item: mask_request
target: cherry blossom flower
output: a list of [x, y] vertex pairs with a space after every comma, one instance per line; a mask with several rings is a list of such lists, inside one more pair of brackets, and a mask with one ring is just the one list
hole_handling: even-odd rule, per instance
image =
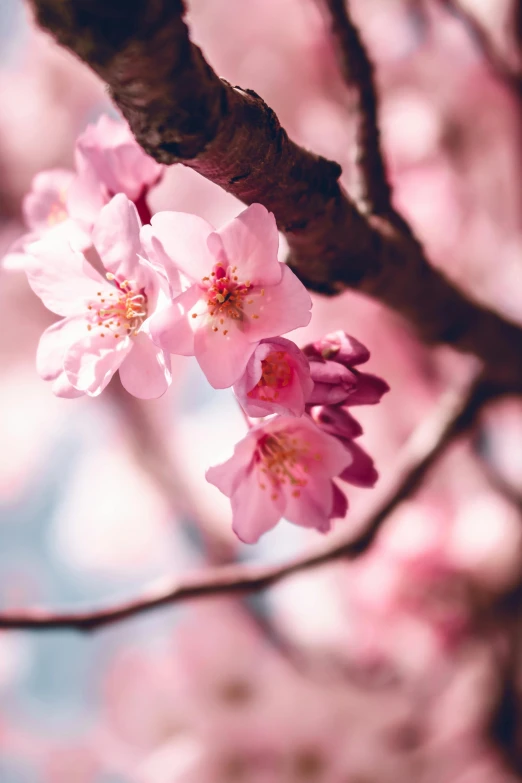
[[86, 172], [92, 173], [92, 178], [97, 181], [106, 201], [121, 192], [134, 202], [143, 223], [150, 222], [150, 212], [145, 199], [148, 192], [160, 179], [164, 171], [165, 167], [148, 155], [136, 141], [127, 123], [116, 120], [106, 115], [102, 115], [96, 124], [88, 126], [78, 138], [75, 153], [76, 166], [80, 176], [87, 177]]
[[161, 290], [166, 285], [146, 258], [139, 237], [140, 223], [135, 206], [122, 194], [118, 194], [101, 210], [93, 230], [93, 241], [106, 273], [104, 278], [89, 264], [84, 256], [64, 241], [44, 239], [29, 246], [33, 258], [26, 271], [31, 287], [50, 310], [64, 317], [44, 331], [37, 352], [37, 369], [42, 378], [53, 382], [53, 391], [58, 396], [73, 397], [83, 395], [98, 396], [118, 369], [123, 386], [132, 394], [141, 398], [155, 398], [164, 393], [171, 381], [169, 357], [153, 343], [148, 331], [150, 319], [162, 299], [167, 302], [167, 294]]
[[249, 431], [243, 440], [236, 445], [233, 456], [223, 464], [207, 469], [206, 479], [231, 499], [234, 532], [244, 543], [255, 543], [263, 533], [273, 528], [282, 517], [295, 524], [325, 533], [331, 529], [331, 518], [346, 512], [346, 505], [340, 497], [341, 493], [332, 480], [350, 465], [351, 456], [337, 439], [321, 431], [308, 416], [300, 417], [277, 416]]
[[57, 169], [40, 172], [33, 180], [31, 190], [25, 197], [22, 206], [24, 220], [29, 232], [16, 240], [3, 260], [3, 267], [10, 269], [25, 268], [31, 256], [25, 252], [26, 246], [45, 236], [63, 236], [80, 252], [91, 246], [90, 231], [101, 209], [117, 193], [124, 193], [136, 206], [143, 223], [150, 222], [150, 211], [147, 204], [146, 197], [151, 187], [157, 183], [165, 168], [145, 153], [134, 138], [127, 123], [102, 115], [95, 125], [89, 125], [77, 139], [75, 151], [76, 171]]
[[276, 413], [300, 416], [304, 414], [306, 401], [313, 389], [308, 362], [305, 356], [292, 341], [280, 337], [262, 340], [256, 348], [249, 360], [244, 373], [234, 386], [234, 391], [247, 415], [254, 417], [261, 417]]
[[309, 323], [311, 302], [308, 292], [291, 270], [277, 259], [278, 234], [274, 216], [259, 204], [254, 204], [218, 231], [200, 217], [183, 213], [164, 212], [154, 215], [146, 235], [161, 244], [170, 263], [164, 263], [167, 277], [176, 279], [179, 269], [189, 278], [190, 286], [153, 320], [150, 327], [153, 337], [163, 349], [175, 354], [194, 355], [213, 388], [226, 388], [235, 383], [243, 373], [258, 343], [263, 339], [277, 336]]

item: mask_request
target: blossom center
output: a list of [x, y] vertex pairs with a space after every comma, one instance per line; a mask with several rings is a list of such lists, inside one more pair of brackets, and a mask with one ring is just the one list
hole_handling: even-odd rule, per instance
[[65, 191], [61, 191], [57, 200], [51, 206], [47, 218], [47, 224], [51, 227], [63, 222], [68, 218], [68, 213], [66, 207], [66, 195]]
[[87, 327], [89, 331], [93, 328], [100, 328], [100, 336], [111, 335], [117, 338], [127, 335], [131, 336], [137, 333], [148, 314], [148, 307], [147, 298], [144, 289], [138, 289], [134, 281], [125, 280], [120, 282], [109, 272], [106, 277], [115, 287], [115, 291], [98, 291], [96, 299], [89, 304], [88, 309], [90, 313], [90, 322]]
[[271, 484], [273, 501], [277, 499], [279, 491], [285, 486], [292, 488], [293, 497], [299, 497], [301, 488], [307, 485], [311, 460], [321, 461], [321, 454], [310, 454], [310, 444], [299, 438], [286, 433], [264, 435], [258, 443], [257, 454], [260, 470], [263, 475], [260, 485], [261, 489], [266, 489], [267, 483]]
[[267, 401], [273, 401], [278, 399], [280, 390], [288, 386], [292, 378], [292, 370], [289, 364], [285, 351], [272, 351], [261, 363], [261, 368], [262, 372], [261, 377], [256, 386], [249, 392], [247, 396]]
[[[214, 322], [212, 329], [216, 332], [220, 331], [220, 326], [230, 326], [230, 321], [240, 325], [247, 317], [245, 310], [245, 305], [251, 305], [255, 302], [251, 297], [253, 286], [250, 281], [240, 282], [237, 273], [237, 267], [226, 266], [222, 263], [215, 263], [210, 276], [202, 277], [202, 286], [205, 292], [208, 314]], [[249, 312], [248, 317], [258, 319], [260, 315]], [[228, 327], [221, 330], [225, 336], [229, 333]], [[264, 297], [265, 289], [260, 289], [259, 294]], [[191, 317], [196, 318], [198, 314], [194, 313]]]

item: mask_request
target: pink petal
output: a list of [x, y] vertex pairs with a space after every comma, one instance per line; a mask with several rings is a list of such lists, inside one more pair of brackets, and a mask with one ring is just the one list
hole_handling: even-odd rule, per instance
[[313, 418], [323, 430], [329, 434], [349, 439], [356, 438], [363, 434], [363, 430], [359, 422], [346, 410], [340, 406], [331, 406], [329, 405], [313, 409]]
[[122, 191], [132, 200], [136, 199], [144, 187], [154, 184], [160, 177], [164, 167], [145, 153], [134, 138], [127, 123], [113, 119], [107, 115], [102, 115], [95, 125], [89, 125], [77, 141], [76, 154], [78, 167], [86, 165], [92, 169], [98, 179], [112, 195]]
[[62, 371], [52, 383], [52, 390], [55, 396], [68, 399], [72, 399], [84, 396], [84, 392], [77, 389], [71, 385], [67, 378], [65, 371]]
[[389, 385], [381, 377], [366, 373], [359, 373], [357, 376], [357, 384], [349, 393], [345, 403], [346, 407], [358, 405], [369, 405], [379, 403], [383, 395], [390, 390]]
[[122, 385], [132, 395], [141, 399], [156, 399], [165, 393], [172, 380], [170, 365], [170, 357], [166, 354], [153, 343], [149, 335], [144, 332], [139, 332], [133, 339], [132, 349], [120, 366], [119, 372]]
[[87, 336], [87, 320], [82, 316], [72, 316], [58, 321], [46, 329], [41, 336], [37, 350], [36, 359], [36, 368], [39, 375], [42, 379], [47, 381], [56, 379], [63, 371], [64, 359], [66, 353], [70, 346]]
[[257, 470], [253, 469], [242, 479], [231, 498], [233, 518], [232, 526], [235, 533], [240, 540], [248, 544], [255, 544], [263, 534], [273, 528], [282, 517], [284, 510], [284, 499], [281, 492], [274, 493], [269, 483], [264, 484]]
[[[261, 289], [255, 287], [249, 297], [254, 303], [244, 305], [244, 311], [248, 317], [244, 328], [249, 340], [253, 342], [265, 338], [278, 336], [299, 327], [308, 325], [311, 318], [311, 299], [306, 289], [291, 270], [286, 265], [282, 264], [282, 279], [278, 285], [267, 287], [261, 296]], [[253, 319], [254, 314], [259, 317]]]
[[303, 527], [316, 529], [320, 532], [325, 533], [331, 529], [331, 516], [333, 505], [333, 484], [329, 477], [319, 474], [309, 475], [307, 485], [299, 489], [299, 496], [295, 497], [291, 492], [287, 492], [287, 503], [284, 514], [285, 518], [289, 521]]
[[235, 445], [233, 456], [220, 465], [214, 466], [207, 469], [205, 476], [207, 481], [215, 486], [224, 494], [228, 497], [232, 497], [237, 488], [244, 479], [251, 468], [252, 461], [257, 445], [257, 438], [254, 430], [247, 433], [245, 437]]
[[218, 231], [223, 243], [224, 250], [230, 264], [237, 267], [241, 280], [250, 280], [253, 284], [266, 285], [275, 285], [281, 281], [281, 268], [277, 258], [279, 238], [276, 222], [273, 214], [267, 211], [265, 207], [260, 204], [253, 204]]
[[176, 212], [159, 212], [151, 218], [152, 234], [159, 239], [171, 261], [193, 280], [199, 280], [203, 277], [210, 275], [215, 259], [208, 246], [207, 239], [214, 230], [212, 226], [200, 217], [186, 213]]
[[310, 405], [328, 405], [330, 406], [342, 403], [346, 401], [350, 393], [343, 385], [339, 384], [319, 383], [315, 383], [313, 389], [308, 398], [307, 403]]
[[346, 516], [349, 506], [347, 497], [337, 485], [332, 481], [333, 495], [333, 503], [330, 518], [338, 518], [342, 519]]
[[303, 349], [306, 355], [311, 357], [316, 356], [324, 359], [328, 359], [350, 367], [367, 362], [370, 357], [370, 353], [366, 347], [360, 342], [343, 331], [339, 330], [331, 333], [313, 343], [308, 345]]
[[227, 388], [233, 385], [243, 373], [249, 359], [256, 347], [248, 338], [233, 322], [228, 324], [228, 335], [224, 334], [222, 330], [213, 331], [213, 320], [209, 320], [198, 328], [194, 335], [194, 351], [196, 358], [208, 381], [216, 389]]
[[110, 341], [110, 334], [104, 339], [99, 332], [72, 345], [67, 352], [64, 361], [64, 368], [69, 382], [77, 389], [83, 391], [90, 396], [97, 396], [103, 391], [130, 351], [133, 344], [131, 338], [127, 336], [118, 340]]
[[352, 462], [345, 470], [339, 473], [341, 479], [355, 486], [366, 488], [370, 488], [374, 486], [378, 478], [378, 473], [374, 465], [372, 458], [357, 444], [352, 441], [343, 441], [346, 451], [352, 456]]
[[194, 333], [190, 318], [190, 311], [197, 303], [201, 292], [197, 285], [193, 285], [173, 301], [171, 305], [157, 312], [150, 318], [149, 327], [152, 338], [156, 344], [169, 353], [190, 356], [194, 355], [195, 350], [194, 343]]
[[63, 367], [65, 355], [70, 345], [84, 337], [86, 333], [86, 320], [81, 316], [62, 319], [46, 329], [39, 341], [36, 358], [36, 369], [42, 379], [53, 382], [52, 388], [55, 395], [59, 397], [72, 398], [82, 396], [83, 392], [75, 389], [68, 380]]
[[73, 219], [88, 226], [92, 226], [98, 217], [103, 206], [108, 203], [109, 199], [108, 193], [106, 189], [100, 182], [98, 178], [90, 167], [84, 167], [78, 174], [71, 184], [67, 194], [67, 208], [69, 213]]
[[161, 242], [157, 237], [152, 234], [152, 225], [144, 225], [140, 232], [140, 238], [142, 245], [151, 264], [157, 271], [165, 276], [169, 284], [171, 297], [173, 298], [182, 292], [182, 286], [179, 269], [167, 254]]
[[75, 175], [72, 171], [57, 169], [37, 173], [32, 182], [31, 190], [23, 200], [22, 207], [25, 223], [31, 231], [42, 231], [47, 230], [68, 217], [66, 206], [67, 193]]
[[82, 254], [74, 250], [67, 243], [47, 237], [39, 242], [30, 244], [27, 249], [31, 259], [26, 268], [29, 285], [49, 310], [63, 316], [74, 315], [87, 311], [88, 302], [96, 299], [98, 291], [107, 289], [108, 283], [91, 266]]
[[346, 367], [333, 361], [326, 361], [320, 362], [314, 361], [310, 361], [310, 371], [311, 377], [314, 383], [336, 384], [341, 384], [349, 389], [357, 385], [357, 376]]
[[125, 280], [134, 281], [138, 287], [144, 287], [146, 282], [140, 269], [138, 257], [141, 252], [140, 231], [141, 226], [136, 208], [132, 202], [124, 195], [120, 193], [113, 198], [107, 205], [103, 207], [95, 223], [92, 236], [94, 244], [100, 256], [106, 270], [116, 276], [121, 281]]

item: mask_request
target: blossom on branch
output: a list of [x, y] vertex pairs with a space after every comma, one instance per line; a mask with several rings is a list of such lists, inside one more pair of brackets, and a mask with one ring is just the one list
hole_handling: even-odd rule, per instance
[[74, 397], [84, 394], [96, 397], [105, 387], [118, 369], [122, 385], [133, 395], [144, 399], [160, 397], [171, 382], [170, 357], [154, 344], [149, 333], [150, 319], [162, 301], [167, 302], [166, 282], [157, 273], [147, 258], [140, 241], [140, 223], [136, 208], [123, 194], [118, 194], [101, 211], [93, 228], [93, 242], [105, 271], [104, 278], [81, 254], [62, 238], [46, 238], [29, 246], [31, 260], [26, 270], [30, 285], [49, 310], [63, 317], [43, 333], [37, 352], [37, 369], [42, 378], [53, 382], [53, 391], [57, 396]]
[[89, 125], [77, 140], [75, 150], [76, 171], [57, 169], [40, 172], [33, 179], [31, 190], [24, 198], [22, 208], [25, 224], [30, 231], [15, 241], [3, 260], [3, 267], [10, 269], [25, 268], [29, 260], [26, 249], [29, 244], [47, 236], [64, 237], [80, 252], [91, 246], [90, 232], [102, 207], [116, 194], [123, 193], [134, 202], [143, 223], [149, 223], [151, 214], [146, 199], [150, 188], [157, 184], [163, 173], [165, 167], [146, 154], [136, 141], [127, 123], [102, 115], [95, 125]]
[[202, 218], [184, 213], [162, 212], [153, 216], [150, 228], [144, 232], [150, 243], [160, 245], [165, 256], [165, 275], [176, 280], [180, 270], [188, 278], [189, 284], [185, 291], [172, 302], [171, 306], [156, 315], [151, 324], [151, 333], [161, 348], [174, 354], [194, 355], [213, 388], [225, 388], [234, 384], [244, 372], [251, 356], [262, 339], [275, 337], [310, 323], [311, 298], [304, 286], [286, 265], [278, 261], [277, 255], [279, 238], [274, 216], [260, 204], [254, 204], [218, 231]]
[[223, 464], [207, 469], [206, 479], [231, 499], [234, 532], [244, 543], [255, 543], [262, 534], [273, 528], [282, 517], [297, 525], [327, 533], [331, 527], [331, 518], [345, 515], [347, 507], [346, 498], [332, 480], [343, 472], [350, 464], [352, 457], [339, 440], [321, 430], [307, 415], [302, 417], [276, 416], [249, 431], [243, 440], [236, 445], [233, 456]]
[[234, 386], [234, 392], [247, 415], [253, 417], [262, 417], [276, 413], [302, 416], [305, 411], [305, 403], [311, 393], [313, 388], [308, 361], [304, 355], [292, 341], [281, 337], [262, 340], [255, 349], [249, 360], [244, 373]]

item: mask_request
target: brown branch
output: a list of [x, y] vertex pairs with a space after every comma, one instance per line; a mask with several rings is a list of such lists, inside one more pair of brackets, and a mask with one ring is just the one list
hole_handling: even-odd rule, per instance
[[348, 8], [349, 0], [318, 0], [318, 4], [323, 10], [328, 21], [330, 34], [344, 80], [351, 91], [355, 93], [353, 112], [356, 128], [356, 164], [360, 177], [358, 201], [365, 212], [382, 215], [393, 213], [391, 202], [392, 191], [387, 179], [385, 165], [380, 146], [380, 137], [378, 123], [378, 99], [374, 81], [374, 69], [358, 30], [353, 22]]
[[72, 612], [60, 614], [38, 609], [10, 611], [0, 615], [0, 629], [30, 629], [37, 630], [67, 628], [85, 631], [90, 631], [160, 607], [198, 598], [236, 593], [244, 593], [261, 591], [296, 573], [341, 559], [353, 560], [367, 551], [386, 519], [401, 502], [418, 488], [428, 471], [456, 436], [467, 430], [472, 424], [480, 408], [489, 397], [491, 391], [479, 380], [468, 384], [464, 390], [448, 392], [431, 416], [424, 420], [406, 444], [398, 460], [399, 467], [396, 476], [385, 490], [375, 508], [361, 520], [356, 533], [331, 534], [329, 542], [282, 565], [255, 566], [238, 564], [208, 569], [200, 573], [152, 586], [137, 599], [94, 611]]
[[463, 24], [472, 40], [486, 62], [492, 74], [517, 95], [518, 99], [522, 99], [522, 74], [510, 65], [506, 58], [497, 48], [489, 32], [475, 15], [475, 14], [465, 7], [460, 0], [438, 0], [441, 5]]
[[56, 0], [31, 0], [40, 24], [85, 61], [108, 83], [113, 98], [146, 151], [164, 163], [182, 162], [246, 203], [261, 202], [275, 214], [280, 229], [286, 234], [291, 252], [289, 264], [312, 290], [334, 295], [348, 287], [372, 296], [401, 313], [415, 327], [421, 339], [429, 343], [443, 342], [478, 356], [488, 365], [490, 376], [517, 389], [522, 386], [522, 329], [467, 298], [427, 262], [420, 245], [410, 232], [379, 216], [364, 217], [339, 186], [340, 166], [299, 147], [290, 140], [272, 110], [253, 91], [236, 88], [219, 79], [188, 36], [182, 0]]

